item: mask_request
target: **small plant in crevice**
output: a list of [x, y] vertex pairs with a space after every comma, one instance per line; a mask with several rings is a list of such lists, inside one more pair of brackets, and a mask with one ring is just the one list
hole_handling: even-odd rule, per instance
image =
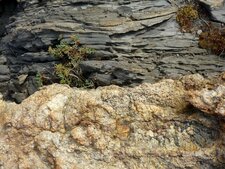
[[225, 29], [215, 27], [215, 26], [210, 25], [208, 28], [208, 30], [202, 32], [199, 36], [199, 45], [200, 47], [208, 50], [217, 55], [221, 55], [220, 56], [225, 54]]
[[54, 47], [49, 47], [48, 51], [49, 51], [50, 55], [51, 55], [57, 58], [62, 62], [60, 63], [55, 65], [55, 74], [59, 79], [59, 83], [63, 84], [67, 84], [71, 86], [89, 88], [94, 87], [94, 83], [88, 80], [83, 77], [82, 72], [79, 65], [81, 61], [85, 59], [88, 55], [93, 53], [94, 51], [93, 49], [86, 47], [81, 46], [79, 39], [75, 36], [71, 36], [69, 41], [64, 40], [62, 39], [58, 39], [60, 40], [59, 44]]
[[53, 75], [51, 75], [51, 72], [46, 71], [48, 70], [44, 70], [41, 72], [37, 72], [35, 78], [35, 82], [37, 83], [35, 83], [37, 88], [44, 87], [42, 86], [50, 84], [54, 83], [55, 79]]
[[199, 17], [198, 11], [194, 5], [191, 4], [181, 7], [178, 9], [176, 19], [181, 28], [181, 31], [184, 32], [192, 32], [193, 25], [195, 20], [197, 20]]
[[41, 73], [39, 72], [38, 71], [35, 77], [36, 84], [38, 88], [42, 87], [44, 85], [43, 82], [43, 78]]
[[[221, 56], [225, 54], [225, 28], [219, 27], [215, 23], [211, 23], [209, 20], [211, 16], [209, 15], [211, 15], [201, 4], [194, 1], [190, 1], [192, 2], [190, 3], [185, 6], [181, 7], [178, 9], [176, 19], [181, 28], [181, 32], [192, 33], [198, 34], [199, 36], [199, 47], [206, 49], [214, 54]], [[197, 32], [200, 31], [200, 33]]]

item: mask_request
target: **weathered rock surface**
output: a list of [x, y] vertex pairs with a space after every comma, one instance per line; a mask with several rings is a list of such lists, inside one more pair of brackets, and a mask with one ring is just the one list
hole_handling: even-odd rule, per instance
[[225, 116], [225, 73], [220, 74], [218, 77], [211, 80], [206, 81], [202, 76], [198, 75], [192, 75], [183, 77], [183, 83], [186, 89], [189, 90], [188, 93], [187, 100], [194, 106], [204, 112], [209, 114], [213, 114], [219, 116]]
[[[82, 43], [97, 50], [95, 55], [82, 63], [82, 67], [86, 77], [95, 80], [98, 85], [106, 85], [110, 84], [125, 85], [133, 85], [143, 82], [154, 82], [165, 77], [178, 77], [185, 74], [198, 73], [208, 76], [225, 70], [225, 59], [212, 55], [208, 55], [205, 50], [198, 48], [198, 38], [194, 35], [181, 33], [175, 18], [177, 7], [183, 3], [183, 1], [152, 0], [148, 1], [142, 0], [139, 1], [135, 0], [106, 1], [102, 0], [68, 0], [42, 1], [34, 0], [28, 1], [24, 0], [20, 0], [18, 11], [14, 14], [3, 24], [5, 32], [0, 41], [0, 64], [4, 66], [4, 70], [5, 74], [0, 75], [0, 91], [6, 96], [19, 102], [24, 98], [31, 94], [36, 90], [35, 81], [35, 76], [37, 72], [51, 74], [54, 64], [56, 60], [48, 55], [47, 51], [48, 46], [56, 44], [59, 36], [62, 35], [66, 38], [73, 34], [78, 35]], [[22, 85], [19, 81], [21, 75], [28, 76]]]
[[225, 162], [225, 134], [222, 121], [215, 117], [207, 115], [191, 107], [185, 99], [187, 90], [185, 86], [191, 82], [197, 82], [190, 85], [195, 86], [202, 87], [209, 82], [198, 75], [184, 78], [180, 81], [168, 80], [164, 80], [155, 84], [143, 84], [134, 88], [124, 88], [116, 86], [101, 87], [94, 90], [89, 90], [73, 89], [66, 86], [55, 84], [45, 87], [28, 98], [24, 100], [20, 105], [0, 100], [0, 165], [2, 169], [11, 169], [18, 168], [25, 169], [29, 168], [36, 169], [48, 169], [52, 168], [63, 169], [94, 169], [98, 168], [107, 169], [132, 169], [139, 168], [143, 169], [156, 168], [207, 168], [220, 169], [224, 168]]
[[201, 2], [206, 5], [206, 6], [210, 11], [212, 15], [212, 19], [215, 21], [220, 22], [224, 24], [225, 22], [225, 4], [224, 6], [225, 1], [223, 0], [200, 0], [200, 2]]
[[[117, 169], [148, 168], [204, 168], [223, 169], [225, 165], [225, 130], [223, 119], [210, 114], [219, 114], [224, 116], [224, 81], [213, 88], [208, 88], [212, 83], [199, 75], [182, 77], [180, 81], [170, 80], [164, 80], [159, 83], [153, 84], [146, 83], [133, 88], [124, 88], [116, 86], [103, 87], [91, 90], [72, 89], [66, 86], [55, 84], [44, 88], [26, 99], [27, 96], [35, 92], [36, 72], [52, 73], [54, 64], [58, 61], [47, 53], [48, 46], [56, 44], [60, 34], [67, 38], [72, 34], [76, 34], [80, 37], [81, 43], [96, 49], [96, 53], [81, 64], [84, 74], [89, 78], [94, 79], [99, 86], [112, 84], [123, 85], [133, 85], [143, 82], [153, 82], [165, 77], [172, 77], [176, 78], [185, 74], [196, 73], [208, 76], [225, 71], [225, 58], [207, 54], [205, 50], [198, 48], [196, 35], [181, 33], [175, 19], [176, 8], [184, 1], [150, 0], [129, 0], [110, 1], [100, 0], [57, 0], [53, 1], [21, 0], [17, 11], [15, 11], [16, 1], [0, 0], [0, 90], [4, 95], [19, 102], [25, 100], [20, 104], [3, 101], [0, 94], [0, 168], [7, 169], [22, 168], [47, 169], [52, 168], [61, 169], [86, 168], [91, 169], [101, 168], [106, 169], [113, 168]], [[202, 3], [207, 3], [215, 20], [224, 23], [224, 10], [221, 1], [206, 1]], [[207, 114], [192, 107], [190, 103]]]
[[213, 9], [214, 8], [218, 8], [223, 6], [224, 0], [198, 0], [201, 2], [207, 5], [211, 8]]
[[194, 106], [207, 113], [215, 114], [223, 116], [225, 116], [225, 85], [220, 85], [212, 90], [204, 89], [200, 91], [193, 91], [189, 93], [189, 100]]

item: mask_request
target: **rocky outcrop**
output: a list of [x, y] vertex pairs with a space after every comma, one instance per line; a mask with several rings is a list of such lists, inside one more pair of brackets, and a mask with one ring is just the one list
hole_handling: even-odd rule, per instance
[[48, 169], [52, 168], [63, 169], [82, 168], [93, 169], [99, 168], [106, 169], [130, 169], [139, 168], [143, 169], [156, 168], [209, 168], [220, 169], [224, 168], [225, 162], [225, 142], [224, 122], [220, 119], [216, 117], [207, 115], [190, 106], [186, 100], [187, 92], [191, 87], [196, 90], [200, 90], [210, 84], [208, 80], [199, 75], [193, 75], [182, 78], [181, 81], [165, 80], [155, 84], [151, 84], [145, 83], [134, 88], [124, 88], [116, 86], [100, 87], [95, 90], [90, 90], [72, 89], [65, 85], [54, 84], [43, 88], [19, 104], [11, 103], [0, 100], [0, 165], [2, 169], [26, 168], [39, 169]]
[[178, 77], [185, 74], [198, 73], [208, 76], [225, 70], [225, 62], [224, 58], [210, 55], [204, 50], [198, 47], [198, 37], [192, 34], [181, 33], [176, 21], [175, 17], [178, 5], [182, 5], [183, 1], [169, 1], [165, 0], [151, 1], [124, 0], [116, 1], [92, 0], [66, 0], [42, 1], [34, 0], [28, 1], [24, 0], [20, 0], [17, 13], [10, 17], [4, 26], [6, 31], [0, 42], [0, 69], [4, 71], [0, 71], [0, 91], [6, 96], [19, 102], [31, 94], [36, 90], [35, 80], [37, 72], [48, 74], [52, 74], [54, 64], [58, 61], [47, 54], [47, 50], [50, 45], [54, 45], [58, 43], [57, 39], [61, 35], [66, 38], [75, 33], [80, 39], [81, 43], [93, 48], [96, 50], [95, 54], [82, 62], [81, 67], [86, 77], [94, 80], [96, 84], [102, 86], [110, 84], [123, 85], [129, 85], [133, 86], [142, 82], [154, 82], [165, 77]]

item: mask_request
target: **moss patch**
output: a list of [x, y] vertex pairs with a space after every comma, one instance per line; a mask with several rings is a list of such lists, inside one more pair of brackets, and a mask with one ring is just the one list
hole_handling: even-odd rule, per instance
[[199, 46], [202, 48], [210, 50], [213, 53], [218, 55], [222, 55], [224, 54], [225, 46], [225, 29], [221, 29], [211, 26], [208, 30], [201, 33], [199, 37]]
[[193, 22], [199, 18], [199, 15], [197, 9], [192, 5], [186, 5], [188, 6], [184, 6], [178, 9], [176, 19], [179, 24], [181, 27], [181, 31], [184, 32], [192, 32], [193, 24]]
[[199, 36], [199, 46], [202, 48], [206, 49], [214, 54], [219, 55], [224, 55], [225, 45], [225, 27], [224, 29], [220, 28], [214, 24], [209, 21], [209, 15], [200, 4], [194, 3], [190, 4], [186, 4], [188, 5], [181, 7], [178, 9], [176, 19], [181, 28], [181, 32], [192, 33], [198, 34], [197, 33], [198, 30], [202, 31], [201, 32]]

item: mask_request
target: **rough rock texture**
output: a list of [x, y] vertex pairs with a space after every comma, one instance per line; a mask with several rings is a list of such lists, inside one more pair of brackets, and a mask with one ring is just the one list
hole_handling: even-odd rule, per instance
[[182, 80], [185, 87], [185, 89], [189, 90], [188, 93], [187, 99], [191, 104], [205, 113], [214, 114], [218, 116], [225, 116], [225, 73], [223, 73], [216, 78], [206, 81], [202, 76], [198, 75], [191, 75], [183, 77]]
[[219, 85], [219, 86], [211, 90], [205, 89], [195, 92], [197, 91], [191, 92], [189, 94], [189, 100], [194, 106], [207, 113], [217, 114], [223, 116], [225, 116], [225, 85]]
[[[175, 18], [177, 7], [183, 4], [182, 0], [177, 1], [161, 0], [120, 0], [116, 1], [96, 0], [64, 0], [44, 1], [32, 0], [28, 1], [24, 0], [20, 0], [17, 12], [12, 16], [3, 24], [5, 31], [4, 35], [0, 40], [0, 69], [4, 71], [0, 71], [0, 91], [6, 96], [19, 102], [36, 90], [35, 81], [36, 72], [51, 74], [56, 59], [48, 55], [47, 50], [50, 45], [57, 44], [58, 37], [62, 35], [66, 38], [73, 34], [77, 34], [83, 44], [96, 49], [95, 55], [89, 58], [80, 65], [86, 77], [95, 80], [96, 84], [101, 86], [110, 84], [125, 85], [133, 85], [143, 82], [154, 82], [165, 77], [178, 77], [185, 74], [198, 73], [208, 76], [225, 70], [225, 58], [207, 54], [205, 50], [198, 48], [198, 38], [194, 35], [181, 33]], [[4, 2], [14, 2], [4, 0]]]
[[89, 90], [73, 89], [66, 86], [56, 84], [45, 87], [28, 98], [19, 104], [0, 101], [0, 165], [1, 169], [13, 169], [15, 168], [26, 169], [30, 168], [35, 169], [94, 169], [98, 168], [107, 169], [158, 169], [177, 168], [216, 169], [223, 169], [225, 165], [225, 140], [224, 123], [216, 117], [207, 115], [191, 107], [185, 100], [187, 90], [186, 88], [190, 82], [197, 82], [189, 85], [195, 87], [205, 86], [208, 82], [199, 75], [184, 77], [181, 81], [165, 80], [155, 84], [143, 84], [134, 88], [124, 88], [116, 86], [101, 87], [95, 90]]

